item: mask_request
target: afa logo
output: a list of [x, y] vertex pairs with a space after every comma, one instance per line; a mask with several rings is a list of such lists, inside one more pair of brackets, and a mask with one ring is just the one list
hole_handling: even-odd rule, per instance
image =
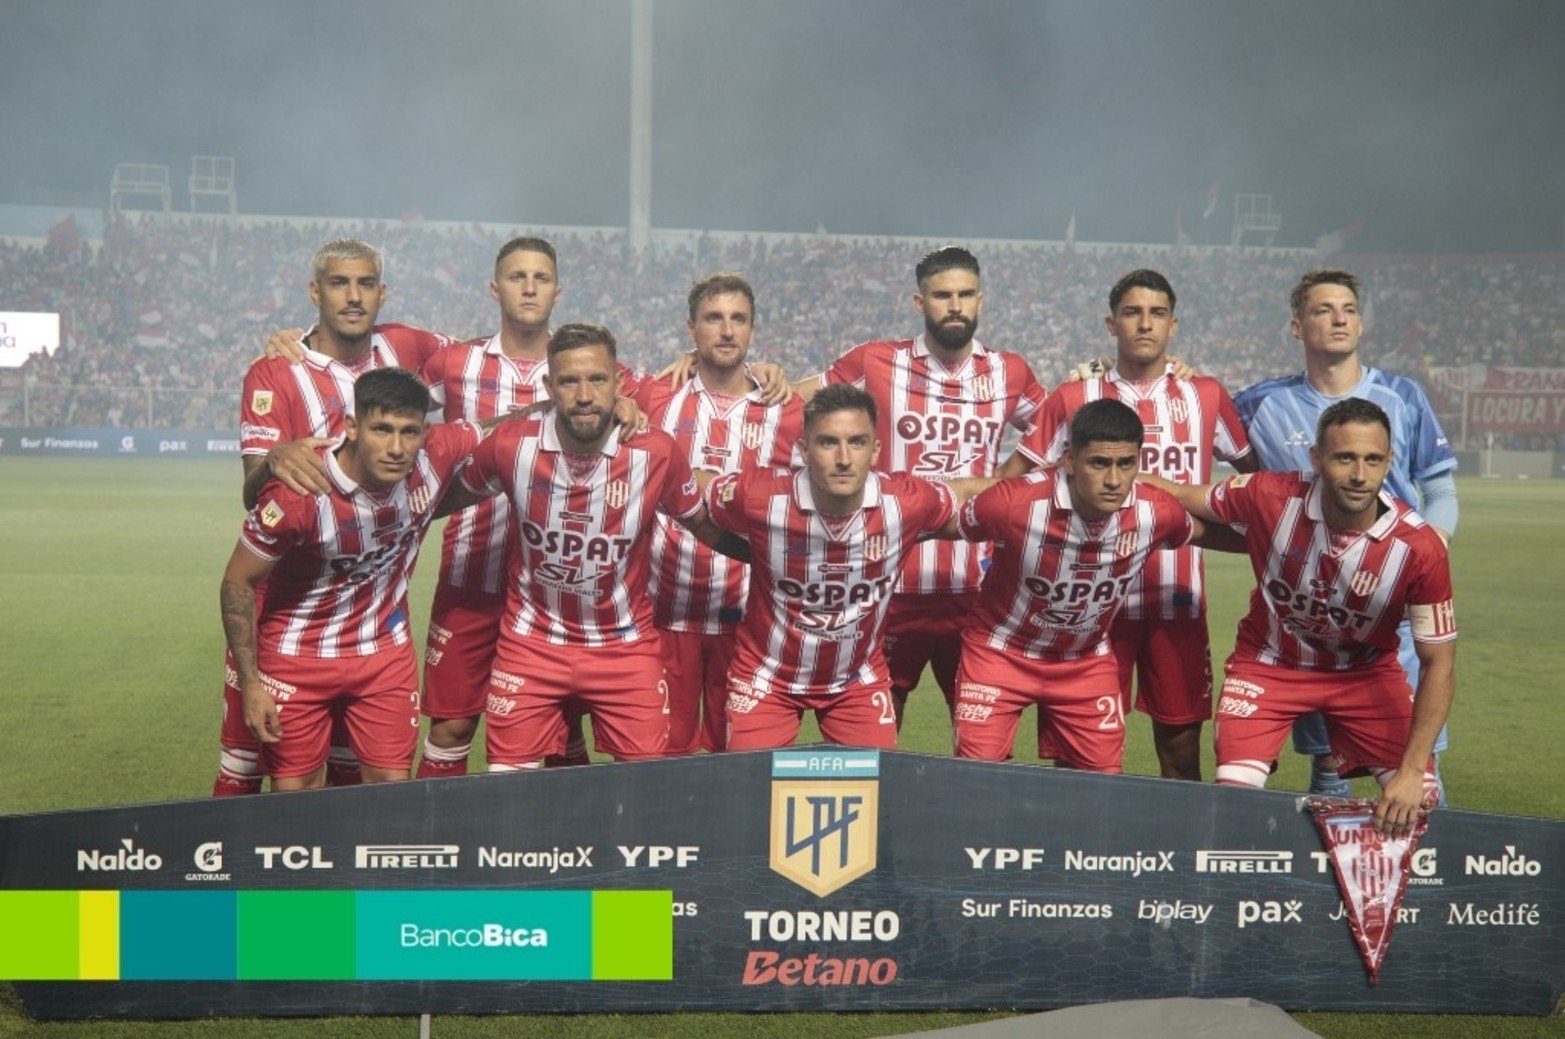
[[876, 869], [878, 849], [878, 751], [794, 750], [773, 753], [770, 828], [770, 869], [821, 898]]

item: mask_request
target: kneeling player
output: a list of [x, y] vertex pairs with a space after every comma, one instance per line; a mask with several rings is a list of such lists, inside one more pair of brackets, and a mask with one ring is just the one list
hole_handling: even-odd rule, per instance
[[[416, 662], [407, 619], [406, 589], [418, 548], [455, 469], [479, 442], [479, 429], [465, 422], [427, 427], [428, 391], [414, 375], [396, 367], [369, 371], [354, 384], [354, 414], [346, 420], [346, 441], [326, 458], [331, 489], [323, 494], [300, 494], [275, 481], [266, 485], [246, 521], [222, 580], [221, 594], [224, 628], [236, 671], [247, 726], [260, 742], [262, 769], [278, 791], [322, 786], [333, 710], [341, 708], [367, 783], [408, 778], [418, 730], [418, 686]], [[266, 595], [258, 611], [256, 590], [265, 582]]]
[[1118, 400], [1100, 399], [1078, 408], [1069, 426], [1069, 446], [1061, 465], [999, 483], [970, 500], [958, 514], [956, 529], [964, 539], [994, 542], [994, 559], [981, 589], [973, 622], [964, 632], [954, 720], [956, 755], [997, 761], [1009, 759], [1020, 712], [1033, 703], [1041, 712], [1040, 743], [1062, 766], [1119, 773], [1125, 740], [1117, 667], [1108, 635], [1133, 580], [1153, 552], [1183, 546], [1202, 530], [1170, 494], [1137, 481], [1144, 428], [1136, 413]]
[[[1294, 718], [1314, 710], [1323, 712], [1343, 777], [1372, 773], [1384, 790], [1374, 818], [1382, 833], [1409, 833], [1421, 802], [1433, 803], [1437, 793], [1431, 753], [1454, 694], [1455, 623], [1448, 559], [1443, 539], [1411, 506], [1381, 489], [1393, 457], [1387, 413], [1368, 400], [1347, 397], [1321, 413], [1311, 454], [1313, 477], [1273, 471], [1239, 476], [1209, 487], [1183, 486], [1172, 489], [1193, 515], [1228, 524], [1244, 533], [1258, 585], [1229, 659], [1216, 717], [1217, 782], [1262, 787]], [[1421, 668], [1416, 694], [1398, 663], [1398, 624], [1409, 617]]]

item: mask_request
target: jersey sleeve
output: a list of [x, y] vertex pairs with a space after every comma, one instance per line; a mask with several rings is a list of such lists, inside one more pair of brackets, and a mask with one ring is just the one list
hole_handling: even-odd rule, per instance
[[1064, 394], [1058, 391], [1043, 400], [1033, 423], [1019, 442], [1017, 450], [1037, 467], [1053, 463], [1063, 454], [1068, 426]]
[[388, 324], [378, 329], [396, 356], [400, 366], [414, 373], [421, 373], [427, 362], [442, 348], [456, 342], [451, 337], [424, 329], [398, 324]]
[[1156, 521], [1154, 539], [1158, 548], [1175, 549], [1188, 544], [1194, 535], [1194, 524], [1191, 516], [1173, 496], [1156, 488], [1147, 488], [1154, 492]]
[[473, 451], [471, 459], [461, 472], [460, 480], [462, 485], [474, 494], [491, 497], [496, 496], [506, 490], [502, 480], [503, 458], [513, 454], [517, 436], [516, 431], [502, 427], [480, 442]]
[[1013, 480], [1002, 480], [967, 500], [957, 514], [957, 527], [959, 535], [966, 540], [978, 542], [1005, 541], [1003, 531], [1005, 518], [1009, 514], [1014, 488], [1018, 483]]
[[429, 421], [438, 422], [444, 418], [447, 395], [445, 384], [451, 349], [447, 348], [435, 352], [425, 362], [417, 374], [428, 388], [430, 395], [430, 408], [427, 415]]
[[1252, 450], [1243, 422], [1233, 399], [1222, 385], [1214, 380], [1217, 403], [1215, 431], [1214, 454], [1219, 458], [1231, 462], [1249, 455]]
[[426, 449], [442, 481], [447, 479], [464, 464], [483, 438], [478, 426], [466, 420], [460, 420], [430, 427]]
[[1267, 482], [1266, 477], [1273, 475], [1269, 473], [1240, 474], [1212, 485], [1207, 493], [1207, 504], [1222, 523], [1244, 531], [1256, 517], [1257, 494]]
[[290, 442], [309, 434], [297, 432], [291, 419], [298, 410], [292, 403], [293, 388], [278, 375], [286, 371], [286, 367], [263, 359], [252, 364], [243, 380], [240, 405], [240, 450], [243, 455], [262, 455], [282, 443]]
[[1419, 537], [1414, 543], [1414, 567], [1409, 579], [1407, 598], [1407, 612], [1413, 638], [1418, 642], [1435, 643], [1453, 640], [1457, 634], [1453, 592], [1449, 566], [1449, 556], [1438, 535], [1427, 525], [1419, 528]]
[[882, 475], [882, 493], [894, 494], [902, 504], [909, 528], [924, 532], [940, 529], [956, 512], [956, 500], [954, 494], [944, 482], [926, 480], [901, 473]]
[[719, 528], [741, 535], [747, 533], [744, 515], [745, 498], [743, 482], [744, 473], [734, 472], [717, 477], [708, 483], [704, 496], [710, 517]]
[[696, 512], [702, 501], [699, 487], [687, 459], [682, 452], [674, 449], [672, 441], [668, 440], [669, 449], [665, 452], [666, 466], [664, 486], [656, 507], [666, 515], [682, 519]]
[[1010, 424], [1025, 435], [1031, 431], [1048, 396], [1047, 391], [1024, 359], [1017, 355], [1009, 354], [1006, 359], [1019, 388], [1015, 409], [1009, 419]]
[[315, 511], [312, 500], [289, 492], [280, 482], [272, 481], [263, 488], [255, 506], [247, 516], [241, 529], [240, 542], [260, 558], [275, 562], [310, 533], [315, 523]]
[[803, 404], [796, 395], [782, 406], [783, 410], [780, 417], [769, 463], [773, 468], [785, 468], [803, 465], [800, 445], [803, 435]]
[[822, 374], [823, 385], [843, 384], [852, 385], [863, 388], [865, 384], [868, 354], [871, 344], [865, 343], [854, 347], [837, 358]]
[[1412, 419], [1409, 437], [1411, 444], [1411, 457], [1409, 461], [1409, 472], [1418, 483], [1456, 468], [1458, 460], [1424, 390], [1412, 379], [1404, 379], [1400, 387], [1407, 402], [1407, 410]]

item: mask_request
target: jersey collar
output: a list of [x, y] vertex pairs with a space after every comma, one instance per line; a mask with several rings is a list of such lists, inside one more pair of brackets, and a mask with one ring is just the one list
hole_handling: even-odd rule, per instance
[[[540, 445], [543, 450], [555, 453], [566, 453], [560, 440], [557, 425], [557, 407], [546, 411], [539, 417], [541, 426]], [[612, 458], [617, 455], [620, 445], [619, 434], [613, 428], [598, 451], [605, 457]]]

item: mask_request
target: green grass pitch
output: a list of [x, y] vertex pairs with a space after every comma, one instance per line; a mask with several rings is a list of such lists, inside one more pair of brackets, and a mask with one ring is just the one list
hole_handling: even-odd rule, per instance
[[[7, 458], [0, 460], [0, 812], [15, 813], [206, 796], [215, 770], [222, 642], [217, 603], [218, 578], [241, 521], [238, 461]], [[1459, 623], [1458, 696], [1452, 719], [1454, 749], [1443, 764], [1457, 806], [1478, 810], [1565, 819], [1565, 789], [1559, 764], [1565, 721], [1553, 684], [1565, 671], [1561, 542], [1565, 527], [1565, 481], [1487, 481], [1460, 479], [1461, 521], [1453, 552]], [[824, 1037], [828, 1039], [895, 1034], [981, 1020], [980, 1014], [705, 1014], [437, 1018], [434, 1033], [443, 1038], [517, 1033], [540, 1037]], [[31, 1025], [7, 993], [0, 997], [0, 1036], [301, 1036], [404, 1037], [417, 1033], [409, 1018]], [[1300, 1023], [1324, 1036], [1565, 1037], [1562, 1019], [1301, 1013]], [[1228, 650], [1252, 580], [1243, 558], [1213, 556], [1209, 572], [1214, 654], [1219, 663]], [[902, 747], [932, 753], [948, 752], [949, 730], [938, 693], [928, 684], [913, 697]], [[1146, 719], [1132, 718], [1125, 768], [1132, 773], [1155, 774]], [[413, 616], [420, 625], [427, 613], [439, 542], [433, 534], [413, 592]], [[1287, 760], [1273, 786], [1300, 790], [1306, 775], [1301, 761]]]

